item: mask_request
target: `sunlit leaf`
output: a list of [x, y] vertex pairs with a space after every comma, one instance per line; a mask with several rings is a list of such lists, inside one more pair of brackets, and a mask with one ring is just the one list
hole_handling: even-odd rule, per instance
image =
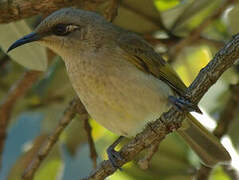
[[63, 162], [59, 159], [55, 158], [56, 159], [53, 159], [44, 164], [44, 165], [37, 173], [34, 179], [35, 180], [53, 180], [58, 178], [56, 177], [60, 177], [61, 172], [62, 174], [61, 169], [63, 168], [62, 163]]
[[190, 84], [194, 79], [198, 73], [200, 69], [204, 67], [211, 59], [211, 53], [209, 48], [205, 46], [200, 46], [202, 47], [189, 47], [178, 57], [177, 62], [175, 65], [175, 69], [178, 73], [186, 85], [190, 85]]
[[219, 167], [219, 166], [213, 170], [212, 174], [210, 179], [213, 180], [230, 180], [231, 178], [226, 174], [225, 173], [222, 168], [223, 167]]
[[156, 6], [159, 11], [164, 11], [170, 9], [174, 7], [180, 3], [180, 0], [155, 0], [154, 2]]

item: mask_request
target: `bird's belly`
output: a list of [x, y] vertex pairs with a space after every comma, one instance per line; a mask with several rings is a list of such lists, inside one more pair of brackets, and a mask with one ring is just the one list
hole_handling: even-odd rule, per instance
[[110, 74], [104, 73], [99, 74], [89, 73], [80, 74], [76, 73], [68, 73], [72, 82], [73, 86], [86, 108], [92, 118], [109, 130], [119, 135], [130, 137], [134, 136], [141, 131], [142, 131], [148, 122], [156, 120], [164, 112], [168, 110], [169, 106], [168, 99], [168, 95], [172, 94], [171, 89], [165, 83], [158, 79], [137, 69], [127, 69], [120, 73], [115, 72]]

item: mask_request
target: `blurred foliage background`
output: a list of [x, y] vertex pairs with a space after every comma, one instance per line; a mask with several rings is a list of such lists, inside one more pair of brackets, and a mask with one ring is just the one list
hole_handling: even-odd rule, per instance
[[[5, 53], [10, 44], [19, 38], [28, 33], [38, 24], [42, 17], [38, 15], [30, 18], [7, 24], [0, 25], [0, 44], [1, 48], [0, 59], [0, 102], [4, 102], [8, 95], [10, 90], [27, 71], [38, 70], [43, 71], [28, 90], [24, 97], [17, 100], [11, 113], [11, 117], [7, 129], [7, 136], [4, 146], [0, 176], [0, 180], [14, 180], [19, 179], [25, 167], [29, 164], [41, 145], [57, 125], [58, 121], [71, 99], [76, 96], [66, 75], [64, 64], [59, 57], [36, 44], [32, 44], [18, 48], [9, 54]], [[215, 0], [126, 0], [122, 0], [118, 7], [118, 14], [112, 23], [127, 29], [136, 32], [145, 37], [165, 59], [169, 61], [187, 85], [193, 81], [200, 69], [204, 67], [216, 53], [235, 33], [239, 32], [238, 20], [239, 14], [239, 1]], [[200, 167], [200, 163], [196, 156], [180, 138], [175, 133], [171, 133], [160, 145], [159, 149], [152, 159], [149, 169], [145, 170], [140, 169], [136, 162], [143, 156], [144, 152], [133, 162], [129, 163], [123, 167], [123, 171], [118, 171], [107, 179], [114, 180], [146, 180], [154, 179], [165, 180], [191, 180]], [[89, 149], [83, 124], [78, 115], [65, 130], [49, 155], [36, 173], [35, 180], [74, 180], [88, 175], [93, 168], [89, 153]], [[204, 125], [212, 129], [224, 110], [232, 95], [231, 84], [238, 84], [239, 65], [235, 65], [232, 69], [226, 72], [220, 80], [209, 90], [200, 103], [200, 107], [204, 110], [204, 114], [208, 115]], [[107, 158], [105, 150], [117, 137], [99, 125], [93, 120], [89, 120], [93, 130], [93, 136], [98, 154], [98, 163]], [[233, 167], [235, 171], [239, 170], [239, 163], [237, 157], [237, 150], [239, 150], [239, 134], [238, 107], [235, 107], [233, 120], [227, 131], [227, 137], [235, 155]], [[234, 178], [222, 166], [215, 167], [209, 177], [213, 180], [228, 180]], [[108, 2], [103, 2], [93, 10], [103, 14]], [[210, 123], [209, 116], [213, 119]], [[189, 41], [183, 44], [184, 40]]]

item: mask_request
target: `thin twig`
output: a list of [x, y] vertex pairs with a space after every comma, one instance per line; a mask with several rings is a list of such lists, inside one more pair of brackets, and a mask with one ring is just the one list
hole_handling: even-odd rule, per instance
[[8, 57], [5, 53], [2, 58], [1, 56], [0, 63], [0, 70], [2, 70], [2, 69], [8, 61], [9, 63], [10, 61], [9, 55]]
[[197, 172], [197, 176], [194, 178], [197, 180], [207, 180], [210, 174], [211, 170], [211, 168], [209, 167], [207, 167], [203, 165], [201, 165], [201, 167]]
[[152, 160], [154, 154], [157, 153], [159, 146], [159, 142], [157, 142], [153, 144], [148, 148], [147, 153], [144, 158], [139, 160], [138, 163], [139, 167], [144, 170], [148, 169], [150, 165], [150, 161]]
[[[226, 44], [224, 48], [219, 51], [206, 67], [201, 70], [197, 77], [187, 90], [186, 97], [193, 103], [197, 104], [202, 97], [208, 90], [219, 78], [223, 72], [233, 65], [235, 61], [239, 58], [239, 34], [236, 34], [231, 41]], [[156, 141], [161, 142], [165, 137], [165, 136], [171, 132], [175, 129], [179, 128], [183, 119], [185, 114], [177, 111], [172, 107], [168, 112], [163, 114], [161, 117], [151, 124], [151, 127], [147, 126], [144, 131], [140, 133], [132, 140], [122, 148], [119, 152], [122, 158], [117, 161], [117, 166], [120, 167], [126, 163], [134, 159], [135, 156], [144, 149]], [[97, 169], [92, 172], [88, 177], [84, 178], [84, 180], [90, 179], [93, 180], [102, 180], [115, 172], [116, 170], [112, 165], [109, 160], [101, 162]]]
[[97, 166], [97, 157], [98, 157], [95, 146], [92, 136], [91, 131], [92, 129], [89, 123], [89, 118], [88, 118], [84, 120], [84, 127], [86, 131], [87, 135], [88, 142], [90, 151], [90, 157], [93, 163], [93, 167], [96, 168]]
[[12, 110], [13, 109], [15, 104], [18, 99], [26, 94], [26, 93], [32, 86], [37, 80], [41, 72], [35, 71], [28, 71], [23, 74], [23, 75], [11, 88], [5, 98], [0, 104], [0, 157], [2, 153], [6, 136], [6, 132], [9, 121], [11, 116]]
[[[174, 37], [170, 37], [165, 39], [159, 39], [155, 37], [151, 34], [146, 34], [143, 36], [145, 40], [155, 47], [157, 45], [159, 45], [166, 46], [168, 50], [169, 49], [173, 46], [177, 44], [182, 38], [177, 37], [176, 40]], [[223, 47], [225, 44], [225, 42], [213, 39], [211, 39], [204, 37], [200, 36], [196, 41], [191, 42], [191, 44], [196, 44], [196, 45], [204, 43], [211, 45], [212, 45], [218, 49]]]
[[32, 161], [26, 169], [22, 176], [22, 179], [25, 180], [29, 180], [33, 179], [35, 173], [43, 161], [47, 156], [55, 144], [58, 140], [61, 134], [68, 124], [69, 124], [76, 114], [76, 113], [80, 113], [81, 117], [86, 118], [83, 116], [87, 115], [88, 118], [88, 115], [84, 107], [79, 99], [77, 98], [78, 99], [74, 99], [66, 109], [62, 117], [61, 118], [57, 127], [52, 134], [52, 135], [49, 136], [47, 140], [42, 146], [35, 158]]

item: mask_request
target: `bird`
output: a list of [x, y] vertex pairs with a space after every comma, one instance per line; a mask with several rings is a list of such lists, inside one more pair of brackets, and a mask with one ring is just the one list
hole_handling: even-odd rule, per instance
[[[104, 17], [97, 13], [74, 8], [64, 8], [54, 12], [47, 17], [37, 26], [33, 32], [23, 37], [15, 42], [9, 47], [8, 52], [18, 47], [31, 42], [37, 42], [41, 45], [49, 48], [61, 56], [65, 64], [70, 81], [74, 89], [91, 117], [107, 129], [120, 136], [118, 140], [107, 149], [108, 156], [113, 166], [117, 168], [117, 159], [122, 158], [114, 149], [123, 137], [132, 138], [142, 131], [151, 122], [159, 118], [163, 113], [168, 111], [173, 106], [181, 109], [183, 108], [200, 112], [198, 106], [186, 101], [184, 97], [187, 87], [174, 70], [162, 57], [159, 53], [156, 53], [152, 46], [136, 33], [125, 30], [107, 21]], [[228, 152], [216, 137], [212, 134], [202, 125], [188, 112], [182, 126], [176, 131], [196, 153], [205, 165], [211, 167], [220, 163], [229, 163], [231, 158]]]

